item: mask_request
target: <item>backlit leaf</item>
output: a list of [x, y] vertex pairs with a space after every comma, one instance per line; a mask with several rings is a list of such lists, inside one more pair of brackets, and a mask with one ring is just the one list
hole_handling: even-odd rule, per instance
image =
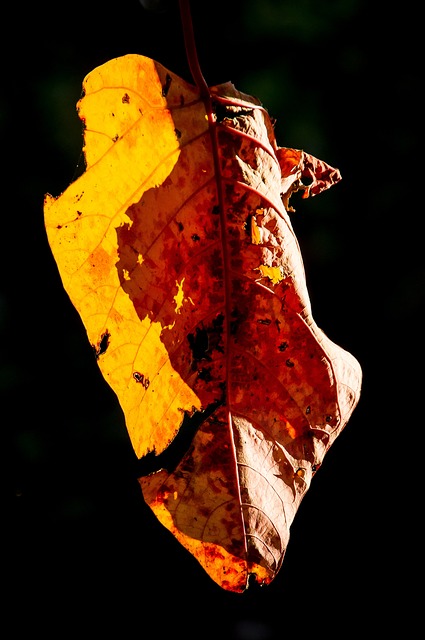
[[47, 235], [64, 286], [83, 321], [102, 373], [120, 401], [136, 456], [157, 456], [171, 449], [184, 423], [192, 429], [192, 439], [175, 462], [140, 478], [143, 496], [158, 518], [195, 557], [217, 584], [230, 591], [244, 591], [252, 572], [260, 583], [269, 583], [280, 568], [289, 538], [289, 529], [299, 505], [326, 452], [346, 424], [359, 398], [362, 372], [355, 358], [329, 340], [312, 318], [301, 254], [288, 214], [290, 194], [302, 188], [304, 197], [317, 194], [340, 180], [340, 172], [301, 150], [278, 148], [269, 116], [256, 98], [239, 93], [230, 82], [210, 89], [208, 97], [157, 63], [142, 56], [130, 55], [112, 60], [91, 72], [84, 81], [84, 95], [77, 107], [84, 125], [86, 170], [61, 196], [44, 199]]

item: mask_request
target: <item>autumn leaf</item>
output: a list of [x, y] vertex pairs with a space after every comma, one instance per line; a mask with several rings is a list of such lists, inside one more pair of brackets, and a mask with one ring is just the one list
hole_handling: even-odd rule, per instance
[[137, 458], [161, 461], [188, 425], [191, 441], [176, 461], [139, 478], [144, 498], [160, 521], [198, 561], [216, 583], [230, 591], [244, 591], [251, 573], [259, 583], [270, 583], [281, 566], [289, 538], [289, 529], [300, 503], [330, 446], [345, 426], [360, 397], [361, 368], [353, 356], [332, 342], [313, 321], [300, 249], [289, 218], [291, 194], [315, 195], [341, 180], [338, 170], [300, 150], [278, 147], [269, 115], [256, 98], [243, 94], [229, 82], [202, 92], [148, 57], [128, 55], [110, 61], [89, 73], [83, 83], [84, 95], [77, 107], [83, 124], [86, 171], [57, 198], [46, 195], [44, 208], [47, 236], [64, 286], [82, 319], [102, 373], [119, 400]]

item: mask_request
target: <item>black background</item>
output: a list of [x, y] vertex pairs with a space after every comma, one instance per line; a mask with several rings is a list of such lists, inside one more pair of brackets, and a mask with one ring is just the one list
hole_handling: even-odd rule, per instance
[[101, 377], [80, 320], [64, 292], [44, 233], [43, 194], [60, 195], [81, 169], [82, 130], [75, 109], [84, 76], [101, 63], [127, 53], [147, 54], [190, 81], [176, 0], [170, 0], [167, 13], [147, 12], [137, 0], [108, 3], [92, 0], [75, 5], [42, 2], [16, 5], [3, 21], [1, 115], [3, 165], [0, 292], [0, 372], [3, 488], [2, 605], [14, 633], [35, 632], [59, 638], [70, 632], [130, 638], [171, 637], [234, 640], [271, 640], [277, 638], [311, 638], [320, 633], [340, 638], [371, 632], [379, 638], [398, 628], [405, 638], [419, 614], [415, 597], [422, 559], [420, 549], [422, 497], [417, 489], [423, 461], [423, 345], [421, 321], [424, 308], [422, 170], [419, 153], [423, 113], [420, 27], [413, 3], [400, 6], [365, 0], [283, 1], [263, 0], [191, 2], [201, 68], [209, 85], [231, 80], [239, 90], [259, 97], [276, 121], [278, 144], [303, 149], [341, 169], [343, 182], [315, 199], [297, 202], [293, 222], [301, 244], [315, 320], [333, 340], [353, 353], [363, 366], [364, 380], [361, 401], [342, 435], [330, 450], [293, 523], [289, 547], [281, 571], [270, 586], [237, 595], [219, 589], [196, 562], [158, 522], [143, 501], [136, 478], [134, 456], [116, 398]]

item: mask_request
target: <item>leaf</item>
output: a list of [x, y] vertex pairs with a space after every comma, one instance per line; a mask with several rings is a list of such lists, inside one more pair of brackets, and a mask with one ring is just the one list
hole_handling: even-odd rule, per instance
[[244, 591], [251, 573], [259, 583], [269, 583], [279, 570], [288, 544], [290, 524], [325, 454], [345, 426], [360, 397], [361, 369], [354, 357], [332, 342], [313, 321], [299, 246], [288, 215], [290, 194], [302, 189], [304, 197], [317, 194], [341, 180], [338, 171], [301, 150], [278, 148], [269, 116], [258, 100], [237, 91], [230, 82], [210, 89], [207, 96], [154, 61], [136, 54], [113, 59], [90, 73], [83, 82], [84, 94], [77, 107], [84, 126], [86, 171], [57, 198], [47, 195], [44, 208], [48, 239], [65, 288], [84, 323], [103, 375], [118, 397], [137, 457], [161, 461], [179, 440], [185, 424], [191, 433], [189, 445], [174, 462], [139, 479], [145, 500], [162, 523], [199, 562], [217, 584], [230, 591]]

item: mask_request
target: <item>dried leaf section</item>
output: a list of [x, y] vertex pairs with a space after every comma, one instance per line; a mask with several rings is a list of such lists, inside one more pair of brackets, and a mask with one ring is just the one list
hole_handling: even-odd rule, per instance
[[77, 108], [84, 124], [86, 172], [57, 198], [45, 196], [45, 218], [48, 237], [64, 286], [83, 321], [103, 375], [118, 396], [137, 457], [168, 450], [185, 420], [199, 423], [189, 447], [175, 466], [139, 478], [143, 496], [157, 517], [197, 559], [214, 581], [226, 590], [244, 591], [251, 573], [261, 583], [270, 583], [280, 568], [289, 539], [289, 529], [301, 501], [327, 450], [346, 424], [359, 399], [362, 372], [354, 357], [332, 342], [313, 321], [300, 250], [288, 215], [290, 194], [303, 188], [305, 197], [316, 194], [341, 180], [338, 171], [303, 151], [278, 147], [269, 115], [256, 98], [239, 93], [230, 82], [210, 89], [209, 100], [202, 100], [197, 89], [147, 57], [130, 55], [112, 60], [91, 72], [84, 81], [84, 95]]

